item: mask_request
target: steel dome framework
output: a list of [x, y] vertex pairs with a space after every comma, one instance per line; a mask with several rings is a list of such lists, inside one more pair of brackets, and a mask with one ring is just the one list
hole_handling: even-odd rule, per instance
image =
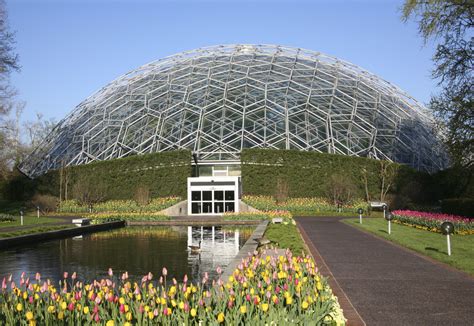
[[115, 80], [82, 102], [58, 124], [38, 148], [21, 164], [20, 169], [31, 177], [36, 177], [52, 169], [139, 154], [189, 148], [196, 153], [201, 161], [238, 160], [242, 148], [263, 148], [292, 149], [368, 157], [393, 161], [409, 165], [417, 169], [431, 172], [446, 167], [446, 154], [440, 146], [439, 136], [435, 131], [432, 117], [421, 104], [395, 86], [352, 64], [318, 52], [273, 45], [222, 45], [180, 53], [143, 66]]

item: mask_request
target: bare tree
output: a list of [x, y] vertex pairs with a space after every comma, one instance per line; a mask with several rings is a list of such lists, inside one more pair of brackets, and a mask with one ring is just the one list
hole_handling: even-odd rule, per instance
[[380, 169], [379, 173], [380, 183], [380, 202], [384, 202], [387, 194], [392, 187], [396, 179], [398, 172], [399, 166], [392, 162], [381, 160], [380, 163]]
[[277, 203], [281, 203], [285, 202], [288, 198], [289, 190], [289, 188], [287, 180], [278, 177], [275, 192], [275, 199]]
[[341, 204], [342, 205], [349, 203], [353, 199], [356, 192], [356, 188], [355, 185], [350, 177], [344, 176], [340, 174], [332, 174], [328, 180], [326, 186], [326, 192], [329, 200], [335, 205]]

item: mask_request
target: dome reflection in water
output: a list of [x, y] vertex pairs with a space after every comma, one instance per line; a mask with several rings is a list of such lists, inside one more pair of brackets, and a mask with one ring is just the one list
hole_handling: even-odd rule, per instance
[[[159, 279], [163, 267], [167, 267], [169, 280], [174, 277], [180, 281], [186, 273], [192, 282], [200, 282], [204, 274], [208, 271], [210, 279], [217, 277], [216, 269], [219, 265], [223, 269], [236, 255], [253, 231], [253, 227], [213, 226], [206, 227], [166, 226], [146, 226], [134, 227], [128, 227], [71, 238], [50, 241], [3, 250], [0, 254], [0, 279], [11, 274], [17, 279], [23, 271], [33, 279], [36, 272], [41, 273], [43, 279], [49, 278], [56, 281], [62, 278], [63, 272], [77, 272], [79, 279], [85, 281], [106, 277], [108, 268], [111, 267], [117, 277], [127, 270], [131, 279], [138, 280], [144, 275], [151, 271]], [[189, 245], [197, 245], [201, 240], [201, 250], [197, 252], [189, 250]]]

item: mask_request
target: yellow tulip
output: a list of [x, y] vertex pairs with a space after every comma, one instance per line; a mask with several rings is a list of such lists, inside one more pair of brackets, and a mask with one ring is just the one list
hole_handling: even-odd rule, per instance
[[63, 301], [61, 304], [61, 306], [62, 310], [66, 310], [67, 306], [66, 302]]
[[127, 313], [126, 314], [126, 318], [128, 321], [132, 320], [132, 314], [133, 313], [129, 312]]
[[217, 319], [219, 323], [223, 323], [225, 319], [225, 317], [224, 312], [223, 314], [222, 312], [218, 314]]
[[29, 321], [33, 319], [33, 317], [34, 317], [32, 312], [30, 311], [29, 310], [26, 314], [26, 319]]
[[20, 303], [19, 302], [16, 306], [16, 310], [19, 312], [21, 312], [23, 309], [23, 305]]
[[286, 297], [286, 303], [287, 305], [291, 305], [293, 302], [293, 298], [291, 296], [287, 296], [289, 297]]
[[151, 311], [149, 312], [148, 313], [148, 317], [151, 321], [154, 317], [154, 315], [152, 311]]
[[55, 311], [55, 307], [51, 305], [47, 308], [48, 313], [53, 313]]
[[58, 313], [58, 319], [62, 320], [64, 318], [64, 314], [62, 311]]
[[122, 297], [120, 297], [119, 302], [119, 303], [123, 305], [125, 303], [125, 299]]
[[261, 306], [261, 307], [264, 312], [268, 311], [269, 305], [267, 303], [263, 303]]
[[244, 305], [240, 307], [240, 311], [243, 315], [244, 314], [247, 312], [246, 306]]
[[302, 306], [303, 309], [307, 309], [309, 305], [307, 301], [303, 301]]
[[89, 314], [89, 310], [90, 311], [88, 306], [85, 306], [83, 309], [83, 313], [85, 314]]
[[184, 302], [181, 301], [179, 304], [179, 308], [182, 309], [184, 309]]
[[191, 316], [194, 317], [197, 315], [197, 312], [195, 308], [192, 308], [190, 312]]
[[106, 324], [106, 326], [114, 326], [115, 324], [113, 320], [108, 320]]

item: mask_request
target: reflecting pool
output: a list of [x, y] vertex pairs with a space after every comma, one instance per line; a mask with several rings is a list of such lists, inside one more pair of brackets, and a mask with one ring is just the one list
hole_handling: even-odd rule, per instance
[[[0, 251], [0, 279], [12, 273], [17, 280], [22, 271], [32, 278], [36, 272], [40, 272], [43, 279], [59, 280], [65, 272], [77, 272], [79, 280], [88, 281], [106, 276], [108, 268], [112, 268], [116, 276], [120, 276], [123, 272], [127, 271], [132, 279], [139, 279], [150, 271], [158, 278], [164, 266], [168, 269], [168, 278], [182, 279], [186, 273], [193, 282], [199, 282], [207, 271], [211, 279], [217, 276], [216, 269], [219, 266], [223, 268], [236, 256], [240, 248], [252, 234], [254, 227], [215, 226], [211, 227], [161, 226], [132, 226], [118, 229], [71, 238], [42, 242], [34, 245], [22, 246]], [[198, 245], [201, 240], [201, 248], [198, 252], [189, 249], [190, 245]]]

